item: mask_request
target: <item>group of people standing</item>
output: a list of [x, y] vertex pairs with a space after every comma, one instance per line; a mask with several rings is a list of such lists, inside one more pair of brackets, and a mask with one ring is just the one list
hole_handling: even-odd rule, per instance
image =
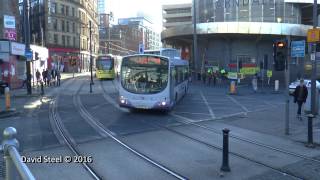
[[205, 85], [206, 83], [210, 86], [211, 85], [211, 81], [212, 81], [214, 86], [216, 86], [217, 83], [221, 83], [224, 79], [225, 75], [225, 70], [217, 71], [213, 71], [213, 69], [209, 68], [208, 67], [207, 71], [202, 74], [202, 80]]
[[59, 70], [55, 69], [43, 69], [42, 73], [37, 69], [36, 73], [37, 85], [44, 83], [44, 85], [48, 86], [57, 85], [55, 86], [60, 86], [61, 74]]

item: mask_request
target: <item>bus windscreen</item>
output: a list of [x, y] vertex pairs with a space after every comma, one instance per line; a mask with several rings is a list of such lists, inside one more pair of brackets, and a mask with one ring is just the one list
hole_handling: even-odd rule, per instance
[[121, 79], [122, 79], [121, 83], [124, 89], [130, 92], [140, 94], [150, 94], [157, 93], [163, 91], [167, 87], [168, 81], [168, 60], [163, 58], [147, 56], [139, 56], [137, 57], [130, 57], [124, 58], [122, 62], [121, 75]]
[[100, 57], [102, 58], [98, 58], [96, 62], [96, 66], [98, 70], [112, 70], [114, 65], [114, 62], [112, 58], [108, 57]]

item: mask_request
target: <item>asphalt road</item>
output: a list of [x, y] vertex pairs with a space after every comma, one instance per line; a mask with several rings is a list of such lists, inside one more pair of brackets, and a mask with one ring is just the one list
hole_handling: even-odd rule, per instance
[[[122, 146], [111, 137], [105, 134], [87, 119], [89, 117], [103, 126], [114, 136], [133, 149], [141, 153], [155, 162], [188, 179], [220, 179], [222, 175], [227, 179], [294, 179], [293, 174], [303, 179], [317, 179], [319, 175], [320, 162], [313, 161], [312, 158], [320, 156], [319, 145], [314, 149], [308, 149], [304, 145], [306, 130], [306, 119], [301, 122], [295, 119], [295, 104], [290, 105], [291, 135], [287, 136], [283, 134], [284, 94], [275, 94], [268, 89], [262, 93], [252, 93], [250, 87], [243, 86], [239, 89], [239, 95], [228, 95], [228, 87], [210, 87], [195, 83], [190, 86], [188, 94], [180, 101], [170, 113], [164, 113], [156, 111], [139, 111], [131, 112], [117, 106], [117, 92], [118, 82], [109, 80], [103, 81], [94, 80], [93, 93], [89, 93], [89, 77], [85, 76], [69, 80], [50, 94], [42, 98], [40, 102], [35, 98], [24, 104], [38, 104], [33, 108], [25, 109], [19, 116], [3, 119], [0, 123], [1, 127], [15, 126], [20, 134], [18, 136], [24, 155], [31, 157], [37, 157], [42, 155], [63, 156], [73, 154], [57, 136], [56, 130], [50, 119], [50, 104], [55, 98], [57, 102], [57, 113], [65, 129], [71, 137], [83, 155], [93, 156], [92, 166], [102, 179], [176, 179], [173, 176], [138, 156]], [[27, 163], [38, 179], [87, 179], [91, 178], [80, 164], [72, 163], [51, 164], [35, 163]], [[222, 147], [222, 136], [220, 132], [224, 128], [229, 128], [231, 132], [244, 138], [257, 141], [273, 147], [289, 151], [310, 158], [309, 160], [245, 142], [238, 139], [230, 139], [230, 173], [220, 173], [222, 151], [217, 147]], [[314, 123], [315, 128], [319, 128], [319, 123], [316, 119]], [[289, 175], [281, 173], [286, 171]], [[307, 165], [313, 165], [309, 169]]]

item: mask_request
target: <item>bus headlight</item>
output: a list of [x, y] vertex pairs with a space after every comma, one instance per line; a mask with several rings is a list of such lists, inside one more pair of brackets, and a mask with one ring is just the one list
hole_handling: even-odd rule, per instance
[[165, 106], [166, 104], [165, 100], [164, 102], [163, 100], [161, 103], [162, 106]]
[[126, 99], [122, 96], [121, 95], [119, 99], [121, 104], [126, 104]]

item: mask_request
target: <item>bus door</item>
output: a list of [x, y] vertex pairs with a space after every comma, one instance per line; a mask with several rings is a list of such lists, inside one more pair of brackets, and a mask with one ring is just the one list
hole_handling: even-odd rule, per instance
[[170, 101], [173, 102], [175, 101], [175, 94], [174, 90], [175, 84], [175, 70], [174, 66], [171, 66], [170, 69]]

